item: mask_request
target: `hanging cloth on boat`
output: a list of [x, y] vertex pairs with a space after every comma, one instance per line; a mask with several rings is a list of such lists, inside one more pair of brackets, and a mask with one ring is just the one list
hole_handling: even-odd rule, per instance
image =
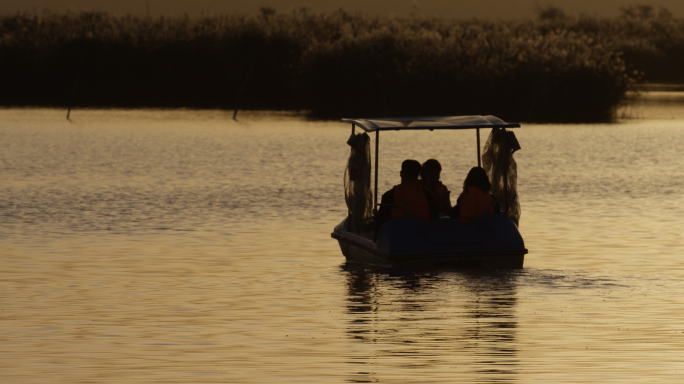
[[350, 231], [358, 233], [365, 232], [371, 227], [373, 203], [372, 192], [370, 188], [371, 176], [370, 137], [365, 133], [353, 134], [346, 143], [352, 147], [345, 174], [345, 199], [347, 204], [350, 221]]
[[485, 145], [482, 160], [483, 167], [488, 174], [491, 185], [490, 193], [498, 199], [502, 213], [511, 219], [518, 226], [521, 214], [520, 204], [517, 192], [517, 166], [513, 156], [514, 152], [521, 148], [517, 139], [512, 131], [508, 131], [504, 128], [493, 128]]

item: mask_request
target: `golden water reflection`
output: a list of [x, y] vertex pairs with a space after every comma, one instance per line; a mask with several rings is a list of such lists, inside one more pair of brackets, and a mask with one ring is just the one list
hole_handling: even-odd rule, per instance
[[[684, 170], [682, 120], [637, 120], [608, 125], [526, 125], [516, 133], [524, 149], [517, 153], [522, 214], [520, 229], [528, 249], [524, 269], [512, 273], [440, 271], [405, 273], [340, 267], [344, 259], [330, 231], [346, 214], [342, 181], [350, 127], [336, 122], [311, 122], [293, 118], [244, 116], [238, 121], [212, 111], [80, 111], [67, 123], [61, 110], [0, 110], [0, 260], [0, 383], [171, 383], [291, 383], [314, 382], [451, 383], [455, 382], [586, 383], [680, 382], [684, 358], [684, 288], [684, 237], [682, 233]], [[379, 190], [389, 189], [398, 179], [397, 165], [406, 157], [425, 159], [437, 156], [443, 164], [442, 180], [454, 191], [476, 158], [472, 132], [399, 133], [382, 138]], [[684, 111], [680, 104], [661, 103], [659, 115]]]
[[[467, 376], [478, 377], [478, 381], [491, 380], [508, 383], [516, 381], [516, 374], [519, 367], [516, 312], [517, 301], [516, 292], [517, 272], [503, 271], [435, 271], [421, 274], [378, 271], [347, 263], [343, 268], [347, 276], [348, 301], [347, 308], [350, 318], [347, 331], [349, 338], [369, 346], [371, 350], [351, 357], [349, 364], [361, 364], [358, 372], [348, 382], [382, 382], [393, 370], [414, 373], [418, 377], [423, 373], [431, 372], [430, 381]], [[388, 369], [371, 370], [368, 365], [388, 367]], [[442, 372], [438, 377], [434, 376], [435, 371]]]

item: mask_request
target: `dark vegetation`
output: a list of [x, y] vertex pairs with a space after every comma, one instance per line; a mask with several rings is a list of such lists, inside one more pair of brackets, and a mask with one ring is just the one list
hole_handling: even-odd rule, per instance
[[506, 21], [458, 20], [416, 17], [407, 18], [369, 17], [344, 13], [316, 14], [303, 9], [283, 15], [265, 7], [259, 16], [224, 15], [195, 19], [187, 17], [168, 18], [118, 17], [106, 13], [24, 14], [0, 17], [0, 106], [147, 107], [300, 110], [321, 118], [404, 115], [494, 114], [508, 121], [567, 122], [611, 121], [616, 108], [626, 100], [626, 92], [635, 82], [684, 83], [684, 20], [676, 19], [664, 9], [657, 11], [648, 5], [623, 8], [621, 17], [611, 19], [583, 16], [572, 18], [556, 7], [540, 9], [536, 20]]

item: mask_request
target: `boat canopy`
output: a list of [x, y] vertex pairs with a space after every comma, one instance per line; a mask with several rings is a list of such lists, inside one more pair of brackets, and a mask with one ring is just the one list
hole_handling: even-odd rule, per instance
[[490, 115], [485, 116], [442, 116], [420, 117], [407, 117], [387, 118], [359, 119], [345, 118], [340, 120], [343, 122], [351, 123], [367, 132], [385, 131], [394, 130], [428, 130], [443, 129], [447, 130], [464, 129], [489, 128], [517, 128], [521, 126], [517, 123], [507, 123], [497, 117]]

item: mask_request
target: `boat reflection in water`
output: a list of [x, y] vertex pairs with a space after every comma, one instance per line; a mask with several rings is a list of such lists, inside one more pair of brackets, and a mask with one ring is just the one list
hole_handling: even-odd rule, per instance
[[353, 342], [349, 352], [349, 364], [358, 365], [357, 373], [348, 382], [383, 382], [400, 377], [406, 381], [408, 374], [418, 380], [429, 373], [430, 381], [445, 382], [456, 377], [481, 382], [494, 380], [498, 382], [515, 382], [519, 361], [516, 334], [516, 285], [522, 270], [445, 270], [406, 274], [375, 269], [348, 263], [342, 267], [347, 277], [348, 302], [347, 307], [350, 318], [347, 333]]

